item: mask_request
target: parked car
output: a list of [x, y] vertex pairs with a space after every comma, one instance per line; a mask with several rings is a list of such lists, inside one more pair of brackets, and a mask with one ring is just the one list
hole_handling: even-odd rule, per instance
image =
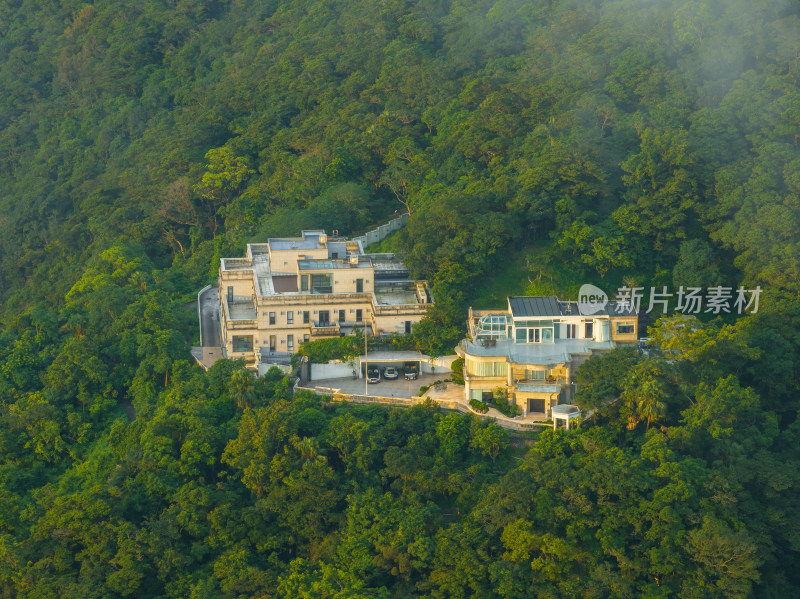
[[393, 380], [398, 378], [399, 374], [396, 368], [392, 367], [385, 367], [383, 375], [386, 380]]
[[416, 380], [419, 375], [419, 365], [415, 362], [406, 362], [404, 365], [404, 371], [405, 379], [410, 380]]
[[367, 383], [378, 383], [380, 380], [380, 373], [378, 367], [370, 367], [367, 371]]

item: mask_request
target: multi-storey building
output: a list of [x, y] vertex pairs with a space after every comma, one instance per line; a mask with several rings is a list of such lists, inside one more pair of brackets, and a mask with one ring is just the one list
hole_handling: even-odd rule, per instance
[[410, 332], [412, 324], [419, 321], [433, 301], [426, 281], [409, 281], [407, 268], [391, 254], [365, 254], [360, 242], [330, 237], [323, 231], [303, 231], [300, 238], [276, 238], [262, 244], [248, 244], [245, 258], [221, 258], [219, 277], [220, 314], [223, 348], [228, 358], [245, 358], [250, 366], [255, 367], [260, 363], [284, 363], [298, 348], [299, 342], [348, 334], [366, 327], [374, 335]]
[[455, 350], [464, 360], [465, 399], [490, 400], [496, 389], [502, 388], [525, 414], [549, 414], [553, 406], [572, 401], [572, 375], [580, 364], [594, 353], [612, 350], [617, 344], [636, 343], [638, 339], [637, 313], [631, 304], [610, 301], [602, 310], [593, 310], [591, 314], [581, 314], [579, 302], [569, 301], [563, 302], [552, 296], [544, 297], [509, 297], [507, 310], [475, 311], [470, 308], [468, 325], [469, 335]]

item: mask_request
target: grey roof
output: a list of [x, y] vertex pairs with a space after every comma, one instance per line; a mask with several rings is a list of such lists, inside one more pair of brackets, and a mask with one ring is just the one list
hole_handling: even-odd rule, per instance
[[[517, 296], [508, 298], [511, 313], [513, 318], [547, 317], [581, 315], [580, 304], [574, 301], [560, 301], [554, 296]], [[591, 313], [591, 315], [604, 316], [636, 316], [637, 312], [630, 302], [613, 301], [609, 301], [602, 309]]]
[[557, 299], [555, 296], [548, 296], [534, 297], [520, 296], [518, 297], [509, 297], [508, 299], [511, 312], [513, 318], [537, 317], [551, 316], [561, 316], [561, 308]]

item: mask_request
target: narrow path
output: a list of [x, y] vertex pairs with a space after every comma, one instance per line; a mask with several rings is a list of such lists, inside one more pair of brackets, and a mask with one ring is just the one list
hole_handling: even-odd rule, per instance
[[135, 409], [130, 401], [126, 400], [120, 404], [123, 408], [128, 416], [131, 422], [135, 421], [136, 417], [136, 413]]

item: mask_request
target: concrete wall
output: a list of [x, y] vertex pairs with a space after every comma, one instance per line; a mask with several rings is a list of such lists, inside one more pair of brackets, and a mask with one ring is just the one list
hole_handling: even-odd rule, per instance
[[361, 377], [360, 366], [352, 366], [345, 362], [335, 361], [327, 364], [311, 364], [310, 371], [310, 380], [314, 381], [317, 380], [352, 377], [354, 369], [359, 377]]
[[265, 375], [273, 366], [277, 366], [280, 370], [286, 374], [290, 374], [292, 370], [291, 366], [275, 365], [260, 363], [258, 366], [258, 376], [260, 377]]
[[449, 374], [451, 370], [451, 366], [453, 362], [459, 356], [453, 355], [449, 356], [444, 356], [436, 358], [432, 358], [427, 362], [423, 361], [421, 364], [421, 369], [423, 373], [430, 374]]
[[392, 232], [401, 228], [405, 223], [409, 215], [407, 214], [401, 214], [401, 215], [385, 224], [378, 227], [368, 232], [364, 236], [355, 237], [353, 241], [360, 241], [364, 248], [372, 244], [380, 242]]

